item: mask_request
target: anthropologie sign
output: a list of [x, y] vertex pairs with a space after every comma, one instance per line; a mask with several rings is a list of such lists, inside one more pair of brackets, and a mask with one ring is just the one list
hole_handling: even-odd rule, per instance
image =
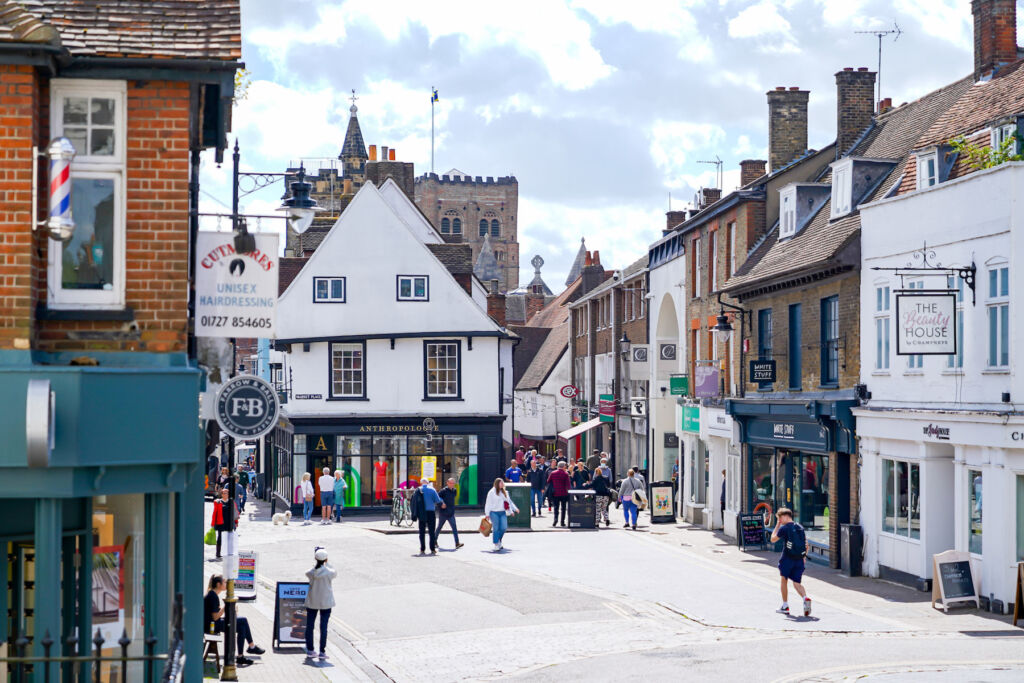
[[957, 352], [956, 326], [956, 301], [955, 294], [935, 293], [919, 294], [897, 293], [896, 298], [897, 332], [897, 355], [953, 355]]
[[196, 289], [195, 334], [200, 337], [273, 337], [278, 293], [278, 235], [271, 233], [255, 234], [256, 251], [244, 254], [236, 254], [232, 233], [199, 231], [196, 246]]

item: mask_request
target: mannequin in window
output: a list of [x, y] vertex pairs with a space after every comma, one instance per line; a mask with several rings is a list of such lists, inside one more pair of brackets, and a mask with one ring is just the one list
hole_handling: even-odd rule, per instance
[[375, 477], [374, 486], [374, 497], [375, 501], [384, 501], [387, 497], [387, 479], [388, 465], [384, 456], [379, 456], [378, 461], [373, 464]]

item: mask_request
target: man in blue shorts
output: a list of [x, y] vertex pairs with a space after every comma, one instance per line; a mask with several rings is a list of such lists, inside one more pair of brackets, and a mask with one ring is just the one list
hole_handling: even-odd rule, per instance
[[803, 599], [803, 609], [805, 618], [811, 615], [811, 601], [801, 583], [802, 576], [805, 568], [806, 542], [805, 532], [802, 526], [794, 522], [792, 510], [784, 507], [776, 512], [777, 524], [771, 535], [772, 543], [783, 540], [783, 550], [778, 565], [781, 578], [781, 584], [782, 604], [778, 611], [787, 615], [791, 613], [788, 604], [788, 581], [792, 581], [797, 592]]

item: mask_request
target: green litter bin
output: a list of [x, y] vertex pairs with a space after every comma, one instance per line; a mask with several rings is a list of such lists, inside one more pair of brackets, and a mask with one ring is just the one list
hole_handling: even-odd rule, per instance
[[520, 529], [531, 530], [530, 502], [530, 485], [525, 483], [506, 483], [506, 489], [511, 500], [519, 510], [518, 514], [508, 517], [508, 527], [511, 529]]

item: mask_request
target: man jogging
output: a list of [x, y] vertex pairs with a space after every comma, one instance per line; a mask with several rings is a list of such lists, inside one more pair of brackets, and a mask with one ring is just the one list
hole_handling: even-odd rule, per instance
[[777, 524], [771, 535], [771, 543], [783, 540], [783, 551], [778, 564], [781, 578], [781, 584], [782, 604], [778, 611], [784, 614], [790, 614], [788, 603], [788, 581], [792, 581], [797, 592], [803, 599], [803, 610], [805, 618], [811, 615], [811, 601], [801, 583], [801, 579], [805, 568], [806, 542], [805, 530], [802, 526], [794, 522], [792, 510], [784, 507], [776, 512]]

